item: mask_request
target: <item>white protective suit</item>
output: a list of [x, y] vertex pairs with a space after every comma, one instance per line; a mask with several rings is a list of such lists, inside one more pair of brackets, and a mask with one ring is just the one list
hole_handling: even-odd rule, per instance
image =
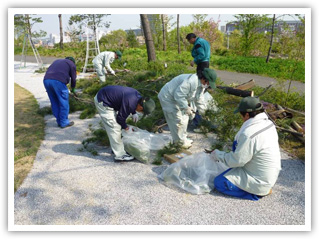
[[189, 117], [186, 113], [186, 109], [188, 108], [188, 104], [193, 101], [199, 111], [201, 115], [205, 110], [206, 104], [205, 106], [203, 95], [204, 89], [201, 84], [201, 83], [196, 74], [181, 74], [170, 81], [163, 86], [158, 96], [163, 111], [174, 142], [179, 142], [184, 143], [186, 139], [187, 135], [187, 129]]
[[100, 82], [105, 82], [105, 74], [108, 72], [105, 72], [105, 68], [112, 74], [114, 75], [115, 74], [114, 70], [110, 67], [110, 64], [114, 61], [115, 57], [115, 52], [111, 52], [105, 51], [106, 52], [102, 52], [94, 58], [92, 62], [95, 68], [100, 80]]
[[253, 194], [260, 195], [267, 195], [276, 182], [281, 168], [281, 159], [278, 141], [278, 135], [274, 124], [270, 121], [265, 113], [261, 113], [252, 118], [251, 118], [244, 122], [241, 128], [234, 138], [237, 143], [235, 151], [229, 152], [227, 153], [223, 151], [215, 150], [215, 158], [225, 164], [232, 169], [224, 175], [228, 180], [241, 189]]

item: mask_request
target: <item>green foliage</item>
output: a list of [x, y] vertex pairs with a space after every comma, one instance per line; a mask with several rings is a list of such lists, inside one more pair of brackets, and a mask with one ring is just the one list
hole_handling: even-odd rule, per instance
[[167, 145], [162, 149], [158, 150], [156, 158], [153, 164], [157, 165], [161, 165], [162, 163], [162, 156], [163, 158], [164, 154], [168, 154], [168, 155], [180, 152], [182, 149], [182, 144], [178, 143], [170, 143]]
[[129, 30], [127, 34], [127, 39], [128, 45], [130, 48], [134, 48], [139, 46], [139, 44], [136, 38], [135, 34], [133, 30]]
[[[221, 70], [225, 70], [256, 74], [268, 76], [281, 79], [290, 79], [299, 81], [304, 82], [305, 78], [305, 67], [304, 69], [305, 61], [299, 61], [297, 62], [292, 60], [276, 59], [270, 59], [269, 63], [266, 63], [264, 58], [254, 57], [247, 57], [233, 56], [231, 57], [220, 57], [214, 62]], [[293, 73], [293, 66], [296, 66], [296, 69]]]

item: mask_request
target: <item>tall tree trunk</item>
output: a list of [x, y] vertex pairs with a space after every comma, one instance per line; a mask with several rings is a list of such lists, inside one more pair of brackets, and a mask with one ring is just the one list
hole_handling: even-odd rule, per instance
[[272, 30], [271, 33], [270, 45], [268, 53], [266, 60], [266, 64], [267, 62], [268, 64], [269, 60], [271, 53], [273, 42], [274, 33], [275, 17], [275, 13], [273, 16]]
[[31, 27], [30, 23], [29, 14], [25, 14], [26, 25], [27, 27], [27, 32], [29, 36], [29, 40], [31, 45], [34, 50], [35, 48], [32, 38], [32, 34]]
[[146, 45], [148, 56], [148, 62], [152, 61], [156, 61], [156, 56], [154, 44], [152, 37], [152, 35], [148, 19], [146, 14], [140, 14], [141, 22], [142, 24], [142, 28], [144, 33]]
[[61, 14], [58, 14], [59, 21], [60, 31], [60, 41], [59, 46], [60, 44], [60, 49], [63, 49], [63, 32], [62, 21]]
[[167, 30], [166, 26], [167, 26], [165, 18], [166, 16], [163, 14], [161, 14], [162, 24], [163, 40], [163, 51], [166, 51], [167, 49], [166, 34], [166, 28]]
[[180, 43], [180, 36], [179, 21], [179, 14], [177, 14], [177, 35], [178, 49], [178, 54], [182, 53], [181, 52]]

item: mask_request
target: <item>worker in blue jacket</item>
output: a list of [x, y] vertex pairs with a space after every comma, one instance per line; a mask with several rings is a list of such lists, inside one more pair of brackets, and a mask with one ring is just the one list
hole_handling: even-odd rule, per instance
[[94, 98], [95, 106], [98, 111], [101, 118], [109, 139], [111, 148], [115, 156], [114, 159], [117, 161], [129, 161], [134, 159], [134, 157], [126, 153], [124, 149], [124, 145], [121, 138], [121, 133], [122, 129], [129, 133], [133, 131], [126, 123], [126, 119], [131, 115], [134, 122], [138, 122], [139, 118], [138, 112], [146, 114], [150, 114], [155, 108], [155, 102], [151, 99], [147, 97], [143, 97], [138, 91], [132, 88], [123, 86], [106, 86], [99, 90]]
[[67, 85], [71, 80], [71, 90], [74, 94], [76, 83], [76, 68], [75, 61], [73, 57], [67, 57], [64, 59], [58, 59], [53, 62], [49, 67], [46, 72], [43, 82], [47, 93], [51, 103], [52, 112], [56, 119], [58, 126], [62, 128], [68, 127], [74, 125], [73, 121], [70, 122], [68, 118], [69, 110], [69, 91]]
[[189, 64], [193, 67], [195, 63], [197, 66], [197, 74], [200, 80], [202, 76], [202, 72], [205, 68], [209, 68], [210, 54], [210, 46], [209, 42], [202, 38], [198, 37], [193, 33], [189, 33], [186, 37], [189, 43], [194, 45], [191, 52], [193, 58], [195, 58]]

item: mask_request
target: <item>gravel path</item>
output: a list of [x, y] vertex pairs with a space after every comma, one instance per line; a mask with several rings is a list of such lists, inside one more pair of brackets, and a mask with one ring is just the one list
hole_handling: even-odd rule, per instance
[[[282, 153], [282, 170], [271, 195], [256, 202], [229, 197], [221, 194], [214, 190], [210, 194], [202, 195], [192, 195], [177, 189], [166, 186], [156, 178], [166, 167], [167, 163], [161, 166], [146, 165], [136, 161], [124, 163], [114, 163], [111, 154], [110, 148], [99, 148], [97, 157], [86, 151], [81, 151], [82, 146], [81, 142], [90, 135], [89, 126], [98, 126], [100, 119], [98, 115], [93, 119], [80, 120], [79, 112], [68, 115], [70, 119], [76, 123], [73, 127], [62, 129], [58, 128], [52, 115], [46, 115], [45, 138], [41, 145], [36, 157], [33, 168], [21, 186], [14, 195], [14, 225], [208, 225], [265, 225], [269, 230], [271, 225], [305, 225], [305, 164], [299, 160], [290, 158], [287, 154]], [[43, 74], [33, 74], [32, 63], [25, 69], [15, 68], [14, 80], [18, 84], [33, 93], [41, 107], [49, 105], [49, 101], [42, 83]], [[214, 140], [214, 133], [205, 138], [200, 134], [190, 133], [190, 137], [195, 141], [191, 151], [195, 153], [210, 145], [210, 141]], [[213, 227], [206, 230], [216, 229]]]

